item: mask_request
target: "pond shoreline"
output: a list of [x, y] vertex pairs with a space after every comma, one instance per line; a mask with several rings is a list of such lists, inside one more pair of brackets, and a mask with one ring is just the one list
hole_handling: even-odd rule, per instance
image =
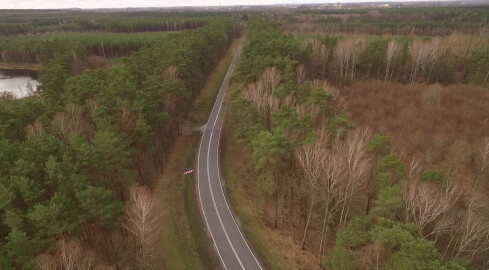
[[35, 80], [37, 80], [39, 71], [37, 70], [32, 69], [28, 68], [19, 68], [21, 67], [15, 68], [5, 68], [2, 66], [0, 66], [0, 76], [16, 77], [19, 76], [28, 76]]
[[6, 93], [12, 93], [15, 98], [21, 98], [26, 97], [32, 95], [36, 92], [38, 85], [39, 85], [37, 81], [38, 73], [37, 71], [27, 70], [26, 69], [6, 70], [0, 68], [0, 95], [4, 95]]

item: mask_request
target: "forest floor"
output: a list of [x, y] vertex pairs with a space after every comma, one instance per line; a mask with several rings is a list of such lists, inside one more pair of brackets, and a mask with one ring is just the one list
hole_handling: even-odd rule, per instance
[[267, 223], [266, 217], [274, 214], [272, 209], [268, 209], [260, 195], [256, 183], [256, 177], [252, 167], [252, 154], [249, 148], [235, 138], [234, 134], [235, 126], [234, 121], [238, 121], [232, 114], [232, 110], [231, 91], [233, 91], [233, 85], [231, 85], [226, 96], [227, 110], [223, 129], [222, 144], [222, 168], [224, 176], [226, 188], [235, 211], [241, 222], [241, 226], [245, 231], [248, 239], [255, 250], [256, 250], [268, 269], [278, 269], [282, 270], [291, 269], [319, 269], [319, 264], [315, 264], [317, 259], [314, 255], [311, 248], [307, 247], [303, 251], [298, 240], [299, 231], [294, 235], [290, 230], [282, 229], [272, 229], [273, 225]]
[[199, 132], [192, 132], [192, 129], [204, 124], [209, 113], [222, 81], [233, 56], [233, 51], [239, 39], [235, 39], [210, 76], [205, 87], [195, 101], [195, 108], [184, 121], [182, 128], [182, 135], [178, 136], [154, 192], [155, 197], [159, 204], [161, 216], [161, 232], [156, 247], [155, 254], [158, 254], [155, 263], [155, 269], [216, 269], [219, 262], [215, 260], [214, 254], [204, 229], [205, 227], [201, 219], [196, 195], [195, 174], [184, 175], [183, 172], [187, 169], [195, 169], [196, 153], [200, 137]]

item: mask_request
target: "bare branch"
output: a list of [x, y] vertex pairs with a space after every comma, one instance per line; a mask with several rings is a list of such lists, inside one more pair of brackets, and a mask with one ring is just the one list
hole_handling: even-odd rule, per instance
[[147, 189], [142, 187], [135, 187], [131, 189], [131, 195], [124, 219], [123, 225], [130, 233], [134, 235], [139, 244], [139, 253], [140, 269], [145, 269], [147, 264], [148, 257], [153, 244], [159, 232], [159, 226], [158, 217], [153, 197]]

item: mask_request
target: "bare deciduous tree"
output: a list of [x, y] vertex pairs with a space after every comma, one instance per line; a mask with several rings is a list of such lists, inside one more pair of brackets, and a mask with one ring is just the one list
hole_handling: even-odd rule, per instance
[[46, 253], [42, 254], [36, 258], [36, 268], [42, 270], [81, 270], [92, 269], [97, 265], [94, 252], [88, 251], [81, 246], [80, 242], [75, 240], [68, 242], [64, 239], [57, 242], [58, 246], [57, 250], [52, 254]]
[[37, 120], [32, 124], [27, 125], [25, 129], [26, 135], [31, 136], [38, 136], [42, 135], [43, 131], [42, 123], [39, 121]]
[[480, 152], [479, 160], [479, 164], [474, 183], [473, 187], [475, 188], [478, 184], [480, 180], [484, 175], [486, 172], [489, 165], [489, 137], [484, 140], [483, 146]]
[[300, 64], [296, 69], [297, 82], [299, 85], [303, 83], [307, 75], [305, 66], [302, 64]]
[[429, 81], [433, 72], [434, 68], [443, 54], [445, 53], [446, 47], [440, 38], [435, 38], [429, 42], [423, 42], [418, 39], [416, 40], [410, 45], [409, 50], [411, 57], [411, 70], [410, 81], [414, 82], [419, 80], [421, 75], [423, 75], [427, 70], [427, 80]]
[[303, 117], [307, 117], [306, 116], [310, 117], [311, 120], [316, 123], [319, 123], [319, 118], [321, 110], [321, 109], [318, 105], [314, 104], [312, 104], [307, 106], [301, 105], [296, 108], [298, 113]]
[[304, 172], [306, 187], [305, 191], [309, 202], [309, 208], [307, 214], [305, 226], [301, 244], [301, 247], [304, 248], [304, 246], [312, 213], [317, 202], [320, 188], [323, 183], [324, 171], [324, 167], [323, 165], [326, 161], [327, 155], [326, 142], [329, 136], [325, 134], [317, 140], [317, 141], [311, 144], [304, 146], [296, 151], [296, 156], [299, 163]]
[[333, 53], [336, 60], [337, 64], [340, 74], [340, 78], [343, 79], [347, 77], [348, 70], [350, 70], [350, 79], [354, 80], [355, 71], [357, 62], [360, 55], [364, 47], [365, 43], [363, 39], [359, 38], [353, 38], [347, 40], [339, 41], [335, 48]]
[[180, 75], [180, 73], [177, 67], [172, 65], [173, 66], [170, 66], [164, 71], [162, 75], [165, 80], [172, 81], [176, 80]]
[[269, 67], [261, 74], [260, 78], [257, 82], [248, 84], [245, 91], [243, 92], [243, 96], [253, 102], [260, 113], [265, 116], [266, 126], [270, 128], [271, 122], [271, 114], [280, 110], [282, 104], [283, 104], [282, 100], [276, 97], [272, 94], [273, 90], [279, 85], [281, 78], [280, 72], [277, 68], [273, 67]]
[[446, 47], [443, 41], [438, 37], [436, 37], [427, 44], [428, 48], [428, 55], [429, 57], [428, 62], [430, 66], [429, 67], [428, 81], [430, 81], [435, 66], [438, 62], [441, 57], [445, 52], [446, 51]]
[[459, 189], [452, 185], [442, 189], [430, 183], [426, 183], [422, 182], [417, 179], [409, 179], [402, 183], [402, 203], [406, 213], [406, 221], [410, 222], [414, 222], [417, 226], [419, 233], [425, 237], [436, 236], [447, 231], [451, 224], [451, 220], [444, 218], [454, 206], [457, 201], [460, 194]]
[[59, 248], [59, 254], [60, 262], [62, 266], [61, 268], [66, 270], [85, 269], [90, 269], [94, 262], [91, 256], [87, 256], [86, 252], [81, 246], [78, 242], [74, 241], [68, 243], [63, 240], [58, 242]]
[[489, 250], [489, 231], [488, 220], [481, 215], [480, 210], [486, 206], [480, 201], [480, 199], [474, 196], [470, 202], [467, 210], [461, 222], [461, 226], [459, 228], [459, 238], [457, 242], [456, 257], [461, 258], [465, 258], [471, 260], [478, 254]]
[[140, 187], [135, 187], [131, 189], [130, 200], [126, 209], [123, 225], [130, 233], [134, 235], [138, 243], [139, 263], [140, 269], [146, 269], [150, 252], [159, 231], [158, 215], [157, 214], [155, 201], [150, 193], [146, 188]]
[[323, 203], [324, 205], [320, 245], [319, 253], [320, 263], [325, 251], [326, 238], [328, 234], [330, 224], [333, 217], [340, 209], [344, 201], [341, 197], [342, 186], [345, 180], [346, 176], [345, 168], [342, 165], [342, 158], [338, 148], [333, 147], [333, 151], [330, 152], [324, 163], [324, 174], [322, 188], [321, 190]]
[[345, 75], [346, 77], [346, 71], [348, 67], [349, 59], [349, 54], [346, 41], [340, 41], [336, 46], [333, 54], [335, 58], [337, 66], [339, 70], [341, 80]]
[[421, 175], [422, 170], [421, 163], [418, 159], [412, 159], [408, 164], [407, 168], [407, 172], [406, 176], [407, 180], [418, 180]]
[[340, 152], [343, 156], [343, 166], [345, 166], [346, 177], [341, 196], [342, 196], [344, 203], [343, 202], [340, 218], [340, 226], [342, 227], [346, 225], [353, 198], [358, 190], [363, 185], [367, 178], [366, 175], [368, 171], [370, 164], [369, 158], [368, 158], [366, 145], [371, 136], [371, 131], [368, 129], [364, 129], [358, 128], [348, 135], [345, 142], [342, 146]]
[[53, 118], [50, 125], [51, 132], [60, 139], [67, 142], [71, 134], [74, 132], [87, 137], [91, 137], [95, 130], [94, 126], [88, 122], [84, 114], [84, 110], [81, 106], [74, 104], [68, 104], [65, 108], [65, 112], [61, 113], [57, 113]]
[[125, 107], [123, 107], [119, 112], [118, 116], [121, 129], [125, 132], [128, 133], [133, 130], [136, 125], [136, 118], [134, 114], [130, 110]]
[[43, 253], [39, 255], [35, 258], [36, 268], [34, 269], [41, 270], [55, 270], [59, 269], [55, 257], [48, 253]]
[[386, 64], [385, 81], [389, 80], [392, 76], [393, 70], [392, 66], [394, 65], [398, 58], [400, 54], [400, 46], [395, 40], [391, 40], [388, 44], [386, 52]]
[[281, 80], [281, 76], [280, 71], [278, 68], [274, 67], [269, 67], [265, 69], [265, 70], [261, 75], [259, 79], [263, 86], [265, 91], [268, 93], [266, 94], [271, 94], [274, 89], [278, 86]]
[[419, 74], [421, 74], [424, 70], [426, 66], [428, 59], [428, 49], [425, 45], [421, 40], [415, 39], [409, 47], [409, 51], [411, 56], [411, 68], [410, 81], [413, 82], [418, 80]]

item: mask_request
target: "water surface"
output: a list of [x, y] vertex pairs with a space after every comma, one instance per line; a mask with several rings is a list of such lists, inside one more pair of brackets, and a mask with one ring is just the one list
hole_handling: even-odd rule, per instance
[[33, 77], [26, 75], [6, 75], [4, 71], [0, 71], [0, 94], [7, 92], [12, 93], [16, 98], [20, 98], [28, 96], [34, 94], [38, 86], [38, 82]]

